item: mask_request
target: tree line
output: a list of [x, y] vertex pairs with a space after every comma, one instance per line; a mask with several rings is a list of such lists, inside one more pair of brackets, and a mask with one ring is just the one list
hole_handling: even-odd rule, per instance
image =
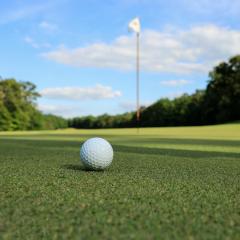
[[205, 90], [197, 90], [192, 94], [185, 94], [172, 100], [164, 97], [148, 107], [141, 107], [141, 119], [140, 123], [136, 123], [136, 112], [131, 112], [115, 115], [104, 114], [96, 117], [92, 116], [77, 117], [70, 119], [65, 119], [61, 117], [50, 114], [46, 115], [37, 109], [36, 104], [37, 98], [41, 96], [36, 90], [36, 86], [30, 82], [19, 82], [14, 79], [0, 79], [0, 130], [33, 130], [67, 128], [67, 127], [78, 128], [115, 128], [134, 127], [138, 124], [143, 127], [172, 126], [186, 126], [201, 125], [223, 123], [233, 121], [240, 120], [240, 55], [233, 57], [227, 62], [223, 62], [216, 66], [209, 74], [209, 79]]
[[67, 128], [68, 124], [67, 120], [61, 117], [55, 116], [50, 114], [46, 115], [37, 110], [36, 103], [37, 98], [41, 95], [36, 91], [36, 86], [30, 82], [19, 82], [12, 78], [8, 79], [0, 79], [0, 131], [17, 130], [35, 130], [48, 129]]
[[68, 123], [69, 127], [78, 128], [111, 128], [134, 127], [138, 124], [143, 127], [174, 126], [187, 126], [202, 125], [224, 123], [226, 122], [240, 120], [240, 55], [232, 57], [228, 62], [223, 62], [216, 66], [209, 74], [209, 79], [205, 90], [196, 90], [196, 92], [192, 94], [185, 94], [172, 100], [164, 97], [148, 107], [141, 107], [141, 119], [140, 123], [136, 123], [136, 112], [131, 112], [113, 116], [105, 114], [97, 117], [92, 116], [78, 117], [69, 120]]

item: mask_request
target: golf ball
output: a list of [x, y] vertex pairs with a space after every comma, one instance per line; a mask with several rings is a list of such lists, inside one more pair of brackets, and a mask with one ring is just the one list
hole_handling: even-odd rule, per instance
[[91, 138], [84, 142], [80, 150], [80, 158], [85, 167], [90, 170], [102, 170], [108, 167], [109, 167], [112, 162], [113, 158], [113, 150], [111, 144], [103, 138], [95, 137], [96, 138]]

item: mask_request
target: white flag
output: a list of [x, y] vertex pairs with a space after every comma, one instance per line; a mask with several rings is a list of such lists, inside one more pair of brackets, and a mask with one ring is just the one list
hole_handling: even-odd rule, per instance
[[130, 31], [134, 31], [134, 32], [139, 34], [140, 33], [141, 25], [140, 27], [140, 22], [139, 18], [135, 18], [131, 21], [130, 22], [128, 26], [128, 28]]

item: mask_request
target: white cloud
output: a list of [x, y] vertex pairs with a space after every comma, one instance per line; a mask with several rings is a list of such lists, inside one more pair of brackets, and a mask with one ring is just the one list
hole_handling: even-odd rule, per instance
[[46, 21], [42, 21], [39, 25], [40, 28], [48, 32], [53, 32], [57, 30], [58, 29], [57, 25], [50, 23]]
[[77, 100], [94, 100], [105, 99], [109, 99], [121, 96], [122, 95], [120, 91], [113, 91], [111, 87], [98, 84], [96, 85], [97, 86], [84, 88], [80, 87], [65, 87], [47, 88], [43, 89], [40, 93], [43, 97], [54, 99], [58, 99]]
[[73, 117], [82, 115], [83, 111], [81, 108], [81, 107], [74, 105], [59, 105], [43, 104], [39, 104], [37, 107], [39, 110], [46, 114], [52, 114], [65, 117]]
[[34, 39], [28, 36], [27, 35], [24, 39], [25, 42], [34, 48], [38, 49], [39, 48], [50, 48], [51, 46], [51, 44], [47, 43], [41, 43], [41, 44], [36, 42]]
[[34, 48], [39, 48], [39, 44], [36, 43], [31, 37], [27, 36], [24, 38], [24, 41], [30, 45]]
[[[181, 73], [186, 74], [194, 72], [208, 72], [214, 64], [240, 52], [240, 31], [220, 27], [213, 25], [207, 25], [203, 26], [196, 26], [186, 30], [169, 28], [162, 32], [147, 30], [141, 33], [140, 54], [141, 58], [140, 62], [141, 70], [153, 72], [162, 72]], [[135, 70], [135, 38], [132, 34], [128, 36], [122, 36], [118, 38], [110, 44], [104, 43], [97, 43], [84, 47], [69, 49], [65, 47], [58, 48], [57, 50], [48, 52], [41, 54], [48, 59], [60, 63], [77, 67], [110, 68], [125, 70]]]
[[160, 82], [161, 85], [171, 87], [176, 87], [190, 84], [191, 82], [191, 81], [183, 79], [178, 79], [180, 80], [165, 80]]
[[66, 114], [66, 112], [72, 111], [72, 107], [60, 105], [53, 105], [39, 104], [38, 107], [39, 110], [43, 112], [48, 114], [50, 113], [58, 115], [62, 115], [63, 113]]

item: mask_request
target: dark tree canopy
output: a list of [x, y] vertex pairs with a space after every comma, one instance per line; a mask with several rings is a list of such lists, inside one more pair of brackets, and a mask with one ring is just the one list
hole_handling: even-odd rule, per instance
[[224, 62], [215, 67], [213, 71], [209, 73], [210, 79], [207, 86], [206, 92], [205, 103], [204, 108], [205, 106], [205, 118], [209, 120], [212, 123], [217, 123], [236, 120], [240, 120], [240, 55], [232, 58], [226, 63]]

